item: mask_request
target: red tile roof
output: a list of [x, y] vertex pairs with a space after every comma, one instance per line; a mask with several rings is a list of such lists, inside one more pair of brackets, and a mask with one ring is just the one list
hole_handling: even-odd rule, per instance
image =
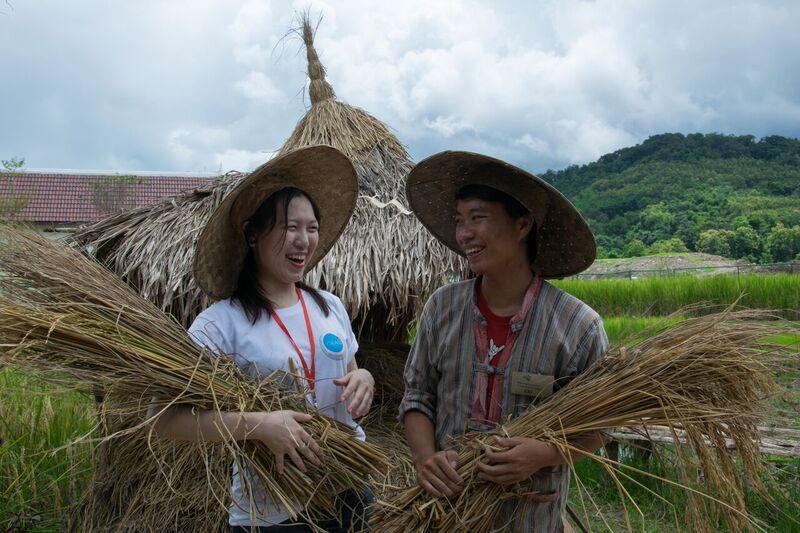
[[0, 173], [0, 199], [22, 199], [28, 203], [25, 208], [9, 218], [44, 224], [70, 224], [94, 222], [120, 211], [153, 204], [166, 197], [174, 196], [186, 191], [191, 191], [209, 184], [209, 177], [130, 175], [98, 175], [40, 172], [21, 172], [10, 174]]

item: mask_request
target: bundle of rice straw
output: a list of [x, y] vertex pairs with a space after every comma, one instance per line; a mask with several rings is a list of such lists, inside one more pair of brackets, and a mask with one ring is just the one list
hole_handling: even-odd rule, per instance
[[[570, 449], [568, 440], [591, 431], [658, 425], [671, 427], [675, 435], [676, 461], [686, 476], [680, 483], [688, 483], [700, 473], [700, 487], [688, 487], [691, 502], [687, 517], [694, 531], [715, 531], [720, 518], [732, 532], [755, 527], [745, 508], [744, 486], [765, 492], [760, 475], [758, 421], [762, 413], [763, 400], [777, 391], [770, 363], [778, 359], [778, 350], [763, 339], [793, 325], [777, 325], [765, 311], [728, 309], [724, 312], [686, 320], [670, 326], [664, 326], [650, 339], [646, 331], [627, 348], [612, 348], [605, 357], [544, 402], [502, 425], [494, 432], [456, 442], [454, 449], [459, 451], [458, 473], [465, 481], [465, 490], [452, 500], [433, 499], [418, 487], [408, 488], [379, 503], [372, 519], [376, 530], [389, 533], [400, 532], [490, 530], [504, 502], [515, 495], [512, 489], [477, 480], [476, 462], [485, 460], [484, 450], [493, 445], [494, 436], [527, 437], [554, 443], [563, 451]], [[622, 464], [612, 469], [610, 460], [591, 456], [605, 465], [623, 493], [620, 477], [631, 479]], [[726, 438], [735, 443], [740, 465], [726, 448]], [[679, 431], [685, 445], [677, 439]]]
[[[125, 432], [124, 437], [101, 440], [93, 450], [91, 490], [85, 490], [63, 525], [64, 531], [79, 533], [99, 532], [132, 533], [167, 531], [225, 531], [228, 527], [228, 508], [232, 500], [225, 493], [230, 483], [230, 456], [225, 443], [180, 442], [161, 439], [148, 438], [148, 428], [144, 427], [136, 433]], [[133, 427], [141, 426], [151, 399], [144, 398], [132, 403], [131, 399], [112, 395], [99, 404], [100, 435], [113, 435]]]
[[[290, 464], [282, 477], [277, 474], [273, 454], [262, 443], [225, 441], [232, 459], [243, 465], [248, 464], [262, 481], [269, 499], [286, 507], [291, 516], [324, 517], [331, 509], [334, 496], [345, 489], [361, 489], [370, 475], [381, 477], [389, 467], [387, 457], [375, 447], [358, 440], [351, 429], [307, 407], [304, 392], [286, 389], [280, 376], [271, 375], [257, 382], [243, 372], [230, 357], [217, 356], [195, 344], [181, 325], [132, 291], [112, 273], [69, 248], [46, 240], [31, 230], [0, 226], [0, 273], [0, 342], [3, 360], [47, 380], [90, 392], [96, 387], [137, 398], [162, 397], [161, 407], [178, 402], [202, 409], [237, 411], [267, 411], [290, 409], [315, 415], [304, 427], [324, 451], [323, 464], [304, 473]], [[210, 481], [216, 491], [223, 485], [227, 493], [227, 482]]]

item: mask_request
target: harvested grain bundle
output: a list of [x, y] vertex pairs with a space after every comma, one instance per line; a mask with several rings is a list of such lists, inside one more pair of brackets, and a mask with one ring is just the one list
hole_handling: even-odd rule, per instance
[[[694, 531], [712, 531], [719, 515], [733, 532], [748, 529], [754, 524], [747, 513], [744, 497], [744, 484], [761, 490], [757, 422], [762, 414], [763, 400], [777, 391], [769, 363], [773, 348], [763, 340], [783, 329], [762, 320], [771, 318], [767, 312], [750, 310], [728, 311], [682, 321], [629, 348], [617, 347], [551, 398], [498, 428], [495, 432], [455, 443], [459, 452], [458, 473], [465, 481], [463, 492], [455, 500], [434, 500], [419, 488], [409, 488], [378, 504], [372, 525], [381, 532], [489, 530], [507, 498], [517, 495], [514, 488], [478, 481], [476, 463], [486, 460], [485, 450], [493, 446], [495, 436], [537, 438], [557, 445], [563, 455], [572, 449], [567, 441], [588, 432], [646, 425], [664, 425], [684, 434], [687, 444], [676, 443], [678, 464], [688, 472], [701, 472], [703, 498], [693, 498], [688, 517]], [[741, 466], [727, 451], [726, 439], [734, 441]], [[615, 473], [609, 468], [612, 475], [625, 476], [624, 470]], [[608, 466], [609, 462], [597, 456], [593, 457]]]
[[[285, 379], [273, 374], [255, 382], [229, 357], [217, 357], [196, 345], [178, 323], [132, 291], [112, 273], [68, 247], [50, 242], [32, 231], [0, 225], [0, 240], [5, 245], [0, 253], [0, 270], [5, 274], [0, 280], [0, 339], [3, 360], [49, 380], [88, 391], [96, 387], [137, 398], [170, 398], [157, 403], [163, 407], [178, 402], [216, 411], [270, 411], [290, 409], [313, 415], [304, 428], [326, 453], [320, 467], [310, 466], [308, 474], [289, 463], [283, 476], [278, 475], [273, 454], [263, 443], [226, 441], [227, 451], [240, 467], [248, 465], [263, 484], [268, 499], [285, 507], [290, 515], [325, 516], [322, 510], [331, 509], [334, 496], [347, 489], [360, 489], [370, 476], [382, 477], [389, 464], [382, 451], [355, 438], [352, 429], [307, 407], [305, 391], [291, 391], [284, 386]], [[211, 479], [207, 487], [223, 501], [227, 492], [227, 480]], [[129, 428], [110, 436], [122, 438], [137, 428]]]
[[[128, 531], [135, 532], [171, 530], [178, 531], [220, 531], [227, 526], [229, 501], [218, 502], [219, 491], [208, 491], [208, 479], [218, 480], [222, 489], [229, 486], [230, 463], [224, 444], [206, 444], [201, 446], [191, 443], [149, 439], [147, 426], [124, 438], [101, 442], [95, 452], [93, 480], [66, 526], [67, 531]], [[413, 481], [414, 475], [408, 447], [396, 421], [396, 407], [403, 393], [402, 372], [408, 346], [401, 344], [367, 344], [358, 351], [359, 365], [370, 370], [376, 380], [374, 406], [366, 420], [359, 421], [371, 443], [388, 456], [391, 467], [376, 483], [379, 497], [384, 490], [397, 490]], [[111, 391], [99, 406], [102, 435], [111, 435], [132, 428], [141, 427], [150, 399], [133, 398]]]
[[[227, 528], [230, 499], [225, 492], [229, 484], [230, 461], [228, 452], [224, 443], [188, 443], [157, 439], [141, 439], [129, 436], [99, 441], [94, 450], [92, 489], [85, 491], [64, 525], [64, 530], [83, 533], [98, 532], [222, 531]], [[111, 435], [141, 425], [150, 402], [150, 398], [143, 398], [133, 404], [125, 404], [112, 395], [100, 405], [101, 435]], [[210, 485], [216, 486], [220, 490], [209, 490]]]

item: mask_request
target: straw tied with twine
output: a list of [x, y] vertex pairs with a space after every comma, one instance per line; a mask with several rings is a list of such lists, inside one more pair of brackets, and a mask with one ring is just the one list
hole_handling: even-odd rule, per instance
[[[307, 407], [305, 392], [285, 388], [282, 377], [273, 374], [255, 382], [228, 355], [217, 356], [195, 344], [181, 325], [136, 294], [111, 272], [64, 245], [52, 243], [31, 230], [0, 225], [0, 273], [0, 360], [30, 372], [43, 379], [89, 392], [101, 389], [140, 398], [158, 397], [168, 399], [159, 402], [161, 409], [175, 402], [218, 411], [267, 411], [290, 409], [314, 415], [304, 427], [325, 452], [321, 465], [304, 473], [289, 462], [282, 476], [277, 474], [273, 452], [259, 442], [226, 440], [231, 459], [251, 469], [262, 483], [269, 499], [284, 506], [291, 516], [328, 517], [336, 495], [347, 489], [362, 490], [371, 476], [382, 478], [389, 469], [388, 459], [380, 449], [357, 439], [352, 429]], [[106, 438], [124, 437], [140, 428], [134, 427]], [[215, 483], [214, 490], [228, 490], [227, 484]], [[217, 493], [218, 501], [227, 502], [227, 494]]]

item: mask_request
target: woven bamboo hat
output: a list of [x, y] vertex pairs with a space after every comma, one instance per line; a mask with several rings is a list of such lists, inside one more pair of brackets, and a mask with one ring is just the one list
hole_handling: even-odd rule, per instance
[[457, 192], [466, 185], [479, 184], [497, 189], [516, 199], [533, 214], [536, 224], [537, 256], [531, 267], [544, 278], [560, 278], [578, 273], [589, 267], [596, 257], [596, 244], [590, 228], [578, 211], [560, 192], [539, 177], [507, 163], [487, 156], [468, 152], [446, 151], [434, 155], [417, 164], [407, 176], [406, 193], [410, 207], [425, 227], [438, 239], [458, 254], [465, 255], [456, 242], [455, 231], [455, 201]]
[[203, 291], [215, 300], [229, 297], [236, 289], [239, 274], [246, 258], [248, 247], [244, 232], [244, 225], [265, 200], [274, 193], [286, 187], [296, 187], [312, 198], [319, 208], [321, 220], [318, 245], [313, 255], [308, 261], [307, 269], [312, 268], [331, 248], [347, 225], [355, 207], [358, 191], [358, 178], [352, 163], [344, 154], [329, 146], [313, 146], [295, 150], [272, 159], [252, 172], [233, 190], [224, 199], [210, 217], [196, 244], [193, 267], [194, 277]]

